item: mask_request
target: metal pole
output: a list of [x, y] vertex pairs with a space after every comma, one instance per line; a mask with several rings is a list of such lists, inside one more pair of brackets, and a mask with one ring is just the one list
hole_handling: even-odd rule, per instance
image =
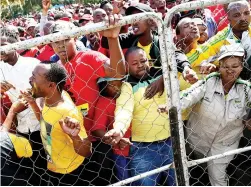
[[150, 18], [156, 21], [158, 25], [163, 23], [162, 19], [155, 13], [139, 13], [141, 14], [127, 16], [122, 18], [118, 23], [118, 24], [111, 26], [107, 26], [104, 22], [98, 23], [93, 24], [82, 27], [77, 28], [73, 30], [67, 32], [63, 31], [56, 33], [40, 37], [27, 40], [16, 43], [11, 44], [4, 46], [0, 46], [0, 52], [1, 54], [23, 49], [29, 49], [36, 46], [43, 45], [59, 41], [76, 37], [95, 32], [97, 32], [115, 27], [120, 26], [131, 24], [138, 21], [148, 19]]
[[179, 94], [179, 83], [177, 75], [177, 66], [175, 56], [175, 51], [176, 47], [173, 42], [173, 32], [171, 26], [171, 22], [173, 15], [177, 12], [187, 11], [199, 8], [202, 8], [219, 4], [225, 4], [239, 0], [201, 0], [199, 1], [195, 1], [181, 4], [174, 7], [168, 11], [164, 21], [164, 32], [167, 37], [166, 44], [167, 53], [167, 57], [169, 64], [170, 71], [171, 93], [170, 91], [172, 103], [170, 104], [172, 105], [169, 109], [170, 122], [171, 128], [171, 133], [173, 142], [173, 146], [175, 163], [176, 172], [178, 177], [178, 185], [185, 185], [189, 186], [189, 175], [186, 154], [185, 141], [182, 118], [181, 119], [181, 114]]
[[163, 172], [164, 171], [170, 169], [170, 168], [172, 164], [167, 164], [169, 165], [163, 166], [162, 167], [146, 172], [141, 174], [130, 178], [124, 180], [113, 184], [110, 186], [120, 186], [125, 185], [132, 182], [139, 180], [139, 179], [153, 175], [157, 173]]

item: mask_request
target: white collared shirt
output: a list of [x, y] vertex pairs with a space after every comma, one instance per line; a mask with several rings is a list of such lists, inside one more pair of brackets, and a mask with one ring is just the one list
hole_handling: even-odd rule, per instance
[[[4, 63], [2, 60], [0, 63], [0, 80], [2, 81], [6, 81], [12, 84], [16, 89], [11, 89], [5, 93], [9, 96], [9, 97], [13, 104], [18, 98], [19, 94], [21, 90], [23, 91], [31, 87], [29, 83], [29, 79], [32, 75], [32, 72], [36, 66], [40, 63], [40, 61], [34, 58], [26, 57], [19, 56], [17, 63], [13, 66], [9, 65], [8, 63]], [[40, 130], [40, 127], [39, 122], [36, 118], [34, 113], [30, 107], [17, 115], [18, 124], [17, 129], [19, 132], [24, 133], [32, 132]]]

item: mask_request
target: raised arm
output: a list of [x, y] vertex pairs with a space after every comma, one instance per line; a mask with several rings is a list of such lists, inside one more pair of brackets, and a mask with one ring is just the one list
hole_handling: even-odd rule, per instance
[[44, 26], [48, 20], [47, 17], [48, 15], [48, 11], [51, 5], [51, 0], [42, 0], [42, 6], [43, 10], [42, 8], [42, 13], [40, 21], [40, 29], [39, 27], [40, 35], [43, 36], [44, 34]]
[[[115, 28], [107, 30], [100, 32], [100, 34], [108, 39], [108, 43], [110, 52], [110, 65], [105, 66], [105, 72], [107, 77], [117, 77], [119, 78], [124, 77], [125, 73], [126, 74], [125, 62], [123, 52], [122, 52], [118, 37], [119, 37], [120, 27], [115, 27]], [[117, 23], [121, 18], [121, 16], [119, 15], [113, 14], [115, 15], [111, 15], [108, 19], [108, 15], [106, 22], [110, 23], [109, 24], [109, 25], [113, 25]]]

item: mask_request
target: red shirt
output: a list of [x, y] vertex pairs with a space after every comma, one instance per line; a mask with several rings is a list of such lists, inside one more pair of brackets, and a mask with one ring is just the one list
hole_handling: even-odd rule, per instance
[[28, 49], [21, 51], [19, 51], [19, 54], [24, 57], [29, 57], [36, 58], [39, 54], [40, 52], [37, 47], [33, 47], [35, 48]]
[[224, 28], [228, 26], [229, 22], [227, 18], [227, 14], [224, 9], [224, 6], [222, 5], [217, 5], [213, 6], [207, 8], [210, 9], [214, 18], [216, 22], [218, 27], [218, 31], [220, 31], [224, 29]]
[[[98, 101], [96, 105], [95, 114], [93, 119], [95, 124], [91, 130], [92, 131], [94, 131], [100, 129], [105, 131], [106, 132], [111, 129], [113, 128], [114, 118], [114, 113], [116, 106], [116, 104], [115, 99], [110, 98], [106, 97], [100, 96]], [[127, 146], [124, 150], [120, 150], [116, 145], [113, 149], [113, 152], [118, 155], [129, 156], [129, 146]], [[131, 134], [131, 130], [129, 129], [128, 129], [124, 136], [125, 138], [129, 138]]]
[[105, 69], [103, 65], [109, 61], [107, 57], [100, 53], [95, 51], [88, 51], [84, 52], [80, 52], [68, 63], [64, 65], [69, 75], [66, 85], [66, 89], [71, 96], [76, 105], [82, 111], [84, 118], [84, 125], [87, 132], [91, 139], [90, 129], [93, 127], [93, 120], [96, 103], [99, 97], [99, 89], [97, 83], [98, 78], [105, 77]]
[[51, 56], [55, 54], [55, 53], [53, 49], [50, 45], [45, 45], [44, 47], [40, 49], [40, 53], [37, 57], [37, 59], [39, 59], [41, 61], [49, 61]]

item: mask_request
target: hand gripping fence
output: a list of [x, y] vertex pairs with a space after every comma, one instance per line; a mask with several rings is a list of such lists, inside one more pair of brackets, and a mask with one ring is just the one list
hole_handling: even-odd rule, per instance
[[[138, 21], [145, 20], [150, 18], [154, 20], [157, 24], [159, 36], [160, 52], [161, 59], [163, 66], [165, 72], [167, 70], [166, 74], [168, 74], [166, 51], [166, 45], [165, 41], [166, 39], [164, 35], [164, 25], [162, 20], [157, 13], [140, 13], [139, 14], [123, 17], [117, 24], [112, 26], [108, 26], [103, 23], [97, 23], [74, 29], [68, 32], [61, 31], [57, 33], [44, 36], [15, 43], [0, 47], [0, 53], [5, 54], [13, 51], [25, 49], [29, 49], [36, 46], [43, 45], [63, 40], [68, 39], [95, 32], [97, 32], [115, 27], [116, 26], [121, 26], [130, 24], [134, 23]], [[159, 168], [145, 173], [125, 180], [113, 185], [124, 185], [137, 180], [141, 178], [149, 176], [159, 172], [164, 171], [170, 168], [173, 165], [171, 164]], [[165, 82], [168, 94], [170, 92], [170, 85], [168, 77], [165, 77]], [[169, 103], [171, 98], [169, 94], [168, 96]]]

